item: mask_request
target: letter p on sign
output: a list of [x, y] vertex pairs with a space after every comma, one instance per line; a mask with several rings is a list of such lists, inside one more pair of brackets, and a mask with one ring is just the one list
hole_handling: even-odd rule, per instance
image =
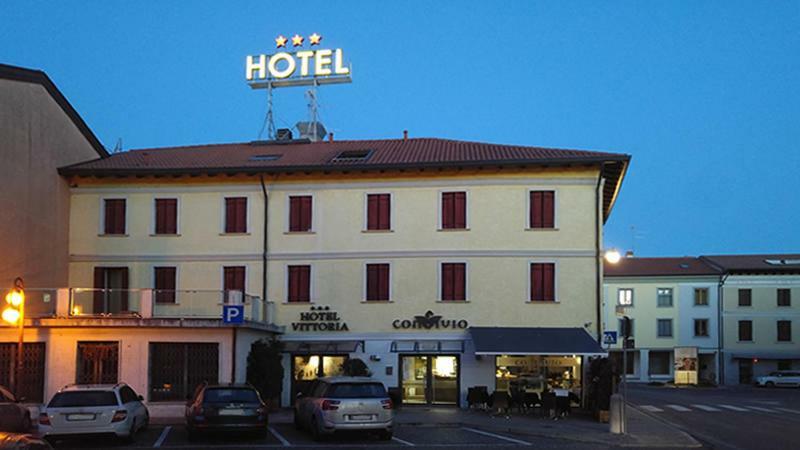
[[223, 305], [223, 323], [230, 324], [242, 324], [244, 321], [244, 305]]

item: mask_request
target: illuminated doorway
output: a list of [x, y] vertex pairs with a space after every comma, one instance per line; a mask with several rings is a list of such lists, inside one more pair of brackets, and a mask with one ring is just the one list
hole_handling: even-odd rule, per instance
[[342, 375], [343, 371], [343, 366], [348, 357], [347, 355], [292, 355], [292, 403], [300, 392], [307, 393], [306, 390], [315, 379], [322, 377]]
[[433, 405], [457, 405], [459, 398], [459, 361], [458, 356], [450, 355], [403, 355], [400, 359], [400, 382], [404, 404]]

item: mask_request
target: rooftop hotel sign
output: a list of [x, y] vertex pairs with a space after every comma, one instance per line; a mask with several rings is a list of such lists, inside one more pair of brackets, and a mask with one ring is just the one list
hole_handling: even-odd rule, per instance
[[[347, 83], [351, 82], [351, 66], [345, 63], [344, 51], [340, 48], [333, 49], [313, 48], [321, 44], [322, 36], [315, 33], [307, 37], [311, 49], [302, 49], [305, 38], [296, 34], [290, 39], [281, 35], [275, 39], [276, 49], [286, 49], [272, 54], [247, 55], [246, 60], [246, 78], [251, 87], [256, 88], [317, 85], [326, 84]], [[294, 51], [289, 51], [288, 45], [293, 47]]]

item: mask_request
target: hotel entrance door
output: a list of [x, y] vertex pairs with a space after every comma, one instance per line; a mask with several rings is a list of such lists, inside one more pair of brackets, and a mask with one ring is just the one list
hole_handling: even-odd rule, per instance
[[450, 405], [457, 405], [459, 397], [459, 378], [458, 357], [447, 355], [407, 355], [400, 358], [400, 380], [404, 404], [414, 404], [429, 405], [433, 404]]

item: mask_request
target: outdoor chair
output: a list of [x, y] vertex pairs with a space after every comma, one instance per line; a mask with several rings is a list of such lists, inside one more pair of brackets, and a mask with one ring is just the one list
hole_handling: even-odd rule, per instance
[[554, 393], [550, 392], [542, 392], [541, 396], [542, 412], [541, 410], [542, 417], [550, 418], [556, 406], [556, 398]]
[[488, 394], [488, 388], [485, 386], [476, 386], [468, 388], [467, 402], [470, 409], [475, 408], [484, 410], [488, 408], [489, 395]]
[[504, 414], [507, 418], [511, 401], [510, 397], [508, 393], [504, 391], [494, 391], [490, 398], [491, 403], [491, 407], [493, 411], [497, 411], [496, 415], [500, 415]]
[[510, 406], [509, 404], [510, 409], [516, 409], [520, 413], [525, 413], [527, 409], [527, 405], [525, 399], [525, 393], [518, 390], [512, 392], [510, 399]]
[[538, 407], [541, 406], [541, 402], [540, 398], [538, 394], [534, 392], [525, 392], [524, 395], [524, 402], [528, 410], [533, 411]]

